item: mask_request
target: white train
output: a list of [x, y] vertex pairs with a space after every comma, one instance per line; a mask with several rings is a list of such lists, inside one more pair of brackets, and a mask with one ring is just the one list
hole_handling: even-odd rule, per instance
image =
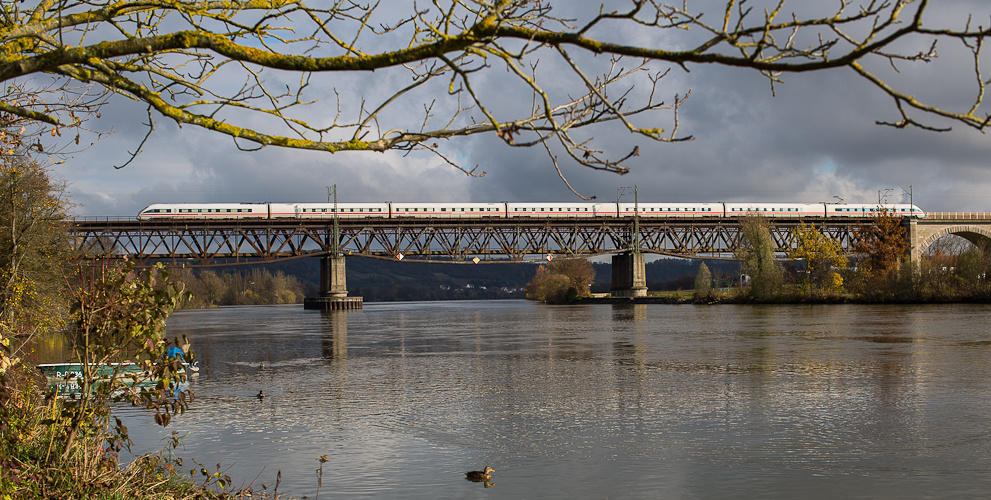
[[[765, 203], [607, 203], [524, 202], [516, 203], [389, 203], [337, 203], [337, 216], [341, 219], [366, 218], [536, 218], [559, 217], [583, 218], [630, 217], [638, 210], [641, 217], [686, 217], [691, 218], [744, 216], [753, 213], [769, 217], [799, 218], [806, 217], [870, 217], [883, 208], [897, 217], [924, 218], [926, 214], [915, 205], [903, 204]], [[334, 203], [207, 203], [203, 204], [153, 204], [140, 211], [137, 218], [141, 220], [180, 219], [238, 219], [242, 218], [283, 219], [329, 219], [335, 216]]]

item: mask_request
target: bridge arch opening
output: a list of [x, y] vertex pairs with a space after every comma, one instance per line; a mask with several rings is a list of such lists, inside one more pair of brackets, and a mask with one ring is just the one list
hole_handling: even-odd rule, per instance
[[931, 234], [920, 243], [919, 248], [923, 256], [932, 256], [937, 254], [948, 255], [954, 255], [962, 253], [972, 248], [977, 248], [987, 252], [991, 251], [991, 230], [980, 227], [968, 226], [956, 226], [943, 228]]

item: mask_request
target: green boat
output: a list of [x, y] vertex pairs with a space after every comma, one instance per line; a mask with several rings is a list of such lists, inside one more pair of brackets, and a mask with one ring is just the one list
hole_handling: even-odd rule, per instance
[[[150, 378], [153, 374], [149, 371], [142, 369], [140, 365], [132, 362], [126, 363], [108, 363], [94, 364], [90, 366], [91, 375], [96, 379], [110, 379], [116, 376], [119, 379], [133, 383]], [[38, 370], [50, 381], [57, 381], [80, 380], [84, 375], [82, 362], [67, 362], [65, 363], [53, 363], [37, 365]], [[170, 347], [166, 358], [183, 360], [184, 355], [183, 351], [176, 347]], [[179, 371], [180, 374], [199, 371], [196, 363], [189, 364], [182, 360], [182, 366]]]
[[[144, 370], [136, 363], [108, 363], [108, 364], [91, 365], [92, 374], [99, 379], [109, 379], [115, 375], [119, 378], [126, 379], [140, 379], [150, 377], [152, 372]], [[52, 363], [36, 365], [42, 375], [51, 380], [81, 379], [83, 375], [83, 368], [81, 363]], [[178, 373], [184, 373], [188, 371], [194, 372], [198, 370], [195, 366], [184, 365]]]
[[[144, 370], [136, 363], [110, 363], [91, 366], [91, 372], [95, 379], [108, 379], [116, 375], [119, 378], [146, 378], [152, 374]], [[51, 364], [40, 364], [36, 366], [45, 378], [58, 380], [81, 379], [83, 375], [83, 367], [81, 363], [53, 363]]]

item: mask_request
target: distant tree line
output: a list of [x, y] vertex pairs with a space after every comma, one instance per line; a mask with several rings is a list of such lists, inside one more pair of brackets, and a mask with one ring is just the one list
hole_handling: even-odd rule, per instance
[[186, 308], [204, 308], [229, 305], [293, 304], [302, 302], [305, 295], [304, 286], [300, 280], [281, 271], [273, 272], [263, 267], [256, 267], [246, 271], [226, 272], [207, 269], [196, 271], [186, 268], [173, 269], [172, 279], [184, 284], [186, 290], [192, 293], [192, 299], [186, 304]]

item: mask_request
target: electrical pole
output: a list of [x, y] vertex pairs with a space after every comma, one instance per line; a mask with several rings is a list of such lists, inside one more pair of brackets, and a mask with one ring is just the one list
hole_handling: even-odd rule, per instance
[[[342, 255], [340, 247], [340, 238], [339, 219], [336, 183], [333, 186], [333, 201], [334, 205], [333, 208], [334, 214], [333, 223], [334, 237], [333, 252], [334, 257], [341, 257]], [[330, 194], [329, 187], [328, 189], [328, 197]]]

